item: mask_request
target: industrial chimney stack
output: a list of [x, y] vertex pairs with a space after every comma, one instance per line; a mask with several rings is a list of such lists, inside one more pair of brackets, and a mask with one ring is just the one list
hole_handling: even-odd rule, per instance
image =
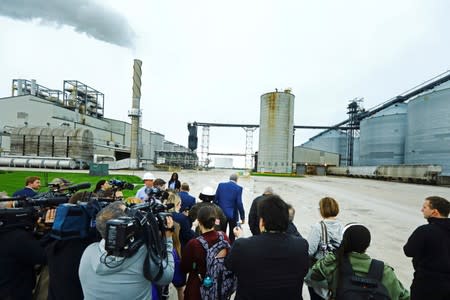
[[127, 115], [131, 118], [131, 130], [130, 165], [130, 169], [135, 169], [139, 168], [139, 149], [140, 145], [139, 136], [141, 112], [140, 107], [141, 89], [142, 61], [135, 58], [133, 68], [133, 83], [132, 108]]

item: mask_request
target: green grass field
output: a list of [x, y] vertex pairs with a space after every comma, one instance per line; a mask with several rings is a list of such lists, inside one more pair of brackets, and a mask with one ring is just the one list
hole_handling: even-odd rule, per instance
[[29, 176], [39, 176], [41, 179], [41, 188], [39, 192], [44, 192], [48, 191], [48, 182], [51, 182], [55, 178], [63, 178], [69, 181], [73, 184], [83, 183], [87, 182], [91, 183], [91, 191], [93, 190], [97, 182], [102, 179], [108, 180], [115, 179], [135, 184], [135, 190], [123, 190], [124, 197], [134, 196], [136, 192], [142, 185], [142, 180], [140, 177], [133, 175], [120, 175], [98, 176], [90, 176], [89, 174], [77, 173], [56, 172], [34, 171], [0, 171], [0, 191], [6, 191], [10, 197], [16, 190], [23, 188], [25, 183], [25, 178]]

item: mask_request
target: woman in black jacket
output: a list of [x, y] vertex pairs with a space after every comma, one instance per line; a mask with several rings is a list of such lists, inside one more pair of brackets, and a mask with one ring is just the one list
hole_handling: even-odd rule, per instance
[[175, 173], [172, 173], [171, 177], [168, 183], [168, 188], [174, 190], [178, 192], [180, 189], [181, 183], [178, 179], [178, 174], [174, 172]]

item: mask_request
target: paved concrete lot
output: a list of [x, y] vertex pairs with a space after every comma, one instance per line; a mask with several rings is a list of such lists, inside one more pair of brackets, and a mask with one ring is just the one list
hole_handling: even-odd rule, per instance
[[[450, 188], [433, 186], [380, 181], [340, 177], [321, 177], [317, 176], [301, 178], [266, 177], [258, 176], [240, 176], [238, 184], [244, 187], [243, 199], [247, 215], [253, 199], [264, 191], [265, 187], [270, 186], [286, 201], [292, 204], [296, 209], [295, 223], [303, 236], [307, 237], [311, 225], [320, 220], [318, 201], [325, 196], [334, 197], [340, 204], [341, 211], [338, 217], [344, 224], [350, 222], [359, 222], [365, 224], [372, 233], [372, 243], [368, 250], [368, 254], [375, 258], [381, 259], [394, 268], [397, 275], [404, 285], [409, 288], [413, 275], [411, 260], [404, 256], [402, 248], [409, 236], [416, 227], [426, 222], [420, 211], [424, 198], [431, 195], [438, 195], [450, 200]], [[191, 187], [191, 193], [196, 197], [204, 186], [210, 186], [215, 189], [219, 182], [228, 180], [229, 175], [234, 171], [228, 170], [194, 171], [184, 170], [179, 172], [180, 180], [188, 182]], [[156, 177], [160, 177], [168, 181], [171, 172], [153, 172]], [[306, 289], [304, 289], [304, 299], [310, 299]], [[250, 234], [247, 226], [245, 224], [246, 235]], [[135, 172], [137, 176], [144, 172]]]

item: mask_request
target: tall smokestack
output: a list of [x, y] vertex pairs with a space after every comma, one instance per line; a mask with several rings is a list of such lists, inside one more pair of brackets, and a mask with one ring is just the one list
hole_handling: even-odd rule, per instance
[[140, 107], [141, 89], [142, 61], [135, 58], [133, 68], [133, 83], [132, 108], [129, 112], [128, 116], [131, 117], [131, 136], [130, 159], [130, 169], [137, 169], [139, 166], [139, 157], [138, 152], [140, 143], [139, 138], [139, 132], [141, 112]]

